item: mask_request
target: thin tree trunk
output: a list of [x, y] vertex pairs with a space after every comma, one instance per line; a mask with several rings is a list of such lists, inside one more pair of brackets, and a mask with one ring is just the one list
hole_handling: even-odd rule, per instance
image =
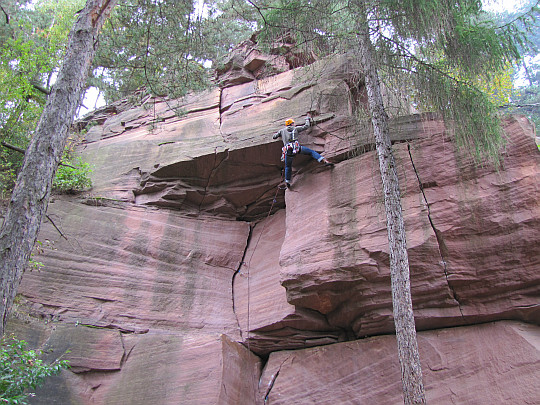
[[421, 367], [418, 350], [410, 287], [409, 265], [404, 224], [401, 204], [399, 182], [389, 132], [388, 117], [384, 107], [377, 70], [374, 62], [367, 18], [365, 13], [360, 20], [360, 31], [358, 37], [361, 55], [361, 63], [366, 79], [366, 86], [369, 108], [371, 115], [383, 187], [389, 246], [394, 321], [395, 325], [405, 405], [426, 403]]
[[22, 168], [19, 174], [0, 232], [0, 286], [2, 293], [0, 304], [0, 336], [3, 335], [7, 318], [39, 231], [42, 218], [46, 211], [54, 176], [65, 146], [69, 130], [74, 117], [95, 51], [97, 36], [105, 20], [118, 0], [87, 0], [85, 8], [80, 12], [71, 32], [63, 64], [26, 153]]

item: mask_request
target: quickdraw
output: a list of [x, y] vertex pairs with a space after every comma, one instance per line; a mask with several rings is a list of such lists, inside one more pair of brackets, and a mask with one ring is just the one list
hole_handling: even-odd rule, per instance
[[284, 161], [286, 155], [293, 156], [300, 152], [300, 145], [298, 141], [288, 142], [284, 147], [283, 145], [282, 152], [281, 161]]

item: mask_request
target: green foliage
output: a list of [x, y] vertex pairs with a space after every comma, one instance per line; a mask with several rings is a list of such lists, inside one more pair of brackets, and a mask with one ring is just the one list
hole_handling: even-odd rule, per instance
[[29, 261], [29, 266], [30, 270], [38, 270], [43, 267], [44, 267], [44, 264], [41, 262], [37, 261], [32, 258]]
[[[526, 47], [526, 30], [519, 30], [515, 24], [500, 26], [490, 19], [488, 15], [482, 11], [480, 2], [470, 1], [461, 1], [440, 8], [441, 18], [446, 21], [441, 30], [433, 29], [431, 37], [425, 35], [421, 42], [417, 35], [413, 37], [416, 41], [408, 42], [396, 35], [378, 34], [380, 40], [392, 44], [390, 50], [381, 46], [377, 49], [384, 49], [380, 70], [389, 76], [405, 73], [405, 82], [409, 81], [410, 91], [413, 95], [418, 108], [439, 111], [449, 126], [453, 128], [458, 145], [478, 162], [487, 158], [497, 165], [504, 142], [498, 110], [498, 106], [509, 97], [511, 90], [511, 83], [508, 76], [509, 66], [518, 64], [521, 57], [520, 51]], [[418, 17], [407, 14], [410, 25], [415, 26], [419, 21], [421, 27], [425, 27], [424, 21], [425, 15]], [[414, 44], [414, 50], [409, 46]]]
[[[538, 0], [527, 0], [522, 5], [520, 10], [508, 13], [498, 16], [494, 16], [502, 27], [514, 21], [527, 33], [527, 42], [532, 45], [521, 50], [525, 57], [522, 65], [519, 70], [515, 69], [515, 75], [520, 84], [518, 88], [514, 89], [511, 99], [507, 106], [510, 112], [523, 114], [536, 124], [536, 128], [540, 128], [540, 66], [538, 56], [538, 51], [540, 48], [540, 24], [535, 17], [534, 10], [538, 11]], [[523, 12], [530, 10], [527, 14]]]
[[[60, 64], [64, 49], [67, 42], [67, 35], [75, 17], [75, 12], [84, 2], [83, 0], [71, 1], [42, 0], [35, 3], [33, 10], [29, 8], [22, 8], [12, 14], [9, 23], [4, 28], [9, 30], [9, 34], [2, 38], [1, 42], [0, 63], [0, 124], [4, 141], [7, 134], [28, 137], [41, 113], [46, 100], [45, 94], [39, 88], [46, 91], [50, 89], [51, 78]], [[15, 5], [8, 1], [7, 10]]]
[[260, 15], [258, 24], [262, 29], [258, 37], [261, 48], [268, 52], [281, 53], [280, 49], [272, 48], [282, 39], [291, 38], [299, 49], [320, 56], [325, 56], [344, 48], [342, 43], [354, 33], [354, 19], [347, 6], [347, 2], [339, 1], [320, 0], [313, 2], [299, 0], [289, 1], [281, 0], [272, 2], [257, 2]]
[[42, 385], [46, 378], [53, 375], [59, 374], [61, 370], [68, 367], [68, 361], [64, 360], [58, 360], [49, 365], [40, 359], [42, 352], [28, 349], [27, 343], [23, 340], [19, 340], [14, 337], [3, 337], [0, 341], [0, 403], [13, 404], [28, 404], [27, 399], [31, 396], [35, 395], [28, 390], [33, 390]]
[[58, 168], [53, 183], [53, 189], [58, 192], [70, 193], [74, 193], [85, 189], [91, 187], [92, 184], [89, 176], [92, 170], [89, 164], [83, 161], [81, 157], [77, 157], [71, 160], [68, 153], [64, 153], [64, 159], [62, 164]]
[[444, 119], [455, 131], [458, 146], [465, 150], [478, 161], [487, 156], [497, 162], [501, 147], [505, 144], [496, 106], [491, 102], [489, 95], [470, 83], [458, 80], [448, 75], [441, 74], [432, 69], [419, 67], [419, 74], [415, 76], [415, 84], [425, 92], [417, 92], [417, 101], [423, 105], [431, 105], [442, 114]]
[[16, 174], [15, 163], [11, 162], [5, 155], [7, 151], [3, 147], [0, 151], [0, 198], [5, 199], [9, 194], [15, 182], [16, 178]]
[[205, 2], [206, 13], [195, 9], [194, 2], [167, 0], [129, 0], [119, 3], [106, 23], [100, 37], [100, 46], [95, 56], [93, 73], [89, 82], [102, 91], [107, 103], [127, 96], [139, 88], [145, 88], [148, 93], [157, 96], [179, 97], [190, 91], [203, 89], [211, 85], [211, 70], [207, 67], [210, 62], [214, 64], [236, 44], [251, 34], [251, 29], [248, 24], [238, 18], [229, 7], [231, 0], [221, 1]]
[[46, 247], [55, 250], [53, 246], [54, 243], [49, 240], [45, 240], [45, 243], [37, 239], [32, 250], [28, 268], [30, 271], [34, 270], [38, 270], [45, 266], [43, 263], [34, 259], [38, 256], [44, 253], [44, 250]]
[[[27, 146], [43, 110], [52, 79], [61, 62], [69, 30], [76, 16], [75, 12], [84, 4], [84, 0], [42, 0], [34, 2], [33, 8], [24, 6], [28, 1], [7, 0], [2, 2], [3, 18], [0, 18], [0, 140], [24, 150]], [[23, 154], [1, 147], [0, 152], [0, 191], [3, 195], [8, 192], [14, 184], [15, 178], [23, 158]]]

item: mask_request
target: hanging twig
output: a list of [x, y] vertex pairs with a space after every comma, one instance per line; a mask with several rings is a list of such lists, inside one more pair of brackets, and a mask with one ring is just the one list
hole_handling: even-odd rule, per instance
[[45, 214], [46, 217], [54, 227], [59, 233], [61, 237], [62, 237], [66, 240], [68, 240], [68, 239], [64, 234], [57, 226], [48, 214]]
[[1, 9], [5, 16], [6, 22], [6, 24], [9, 24], [10, 23], [10, 19], [9, 15], [1, 5], [0, 4], [0, 9]]

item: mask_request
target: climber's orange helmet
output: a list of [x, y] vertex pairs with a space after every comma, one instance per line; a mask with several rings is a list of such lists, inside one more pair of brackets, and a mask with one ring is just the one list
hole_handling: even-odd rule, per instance
[[285, 125], [288, 126], [292, 125], [294, 124], [294, 120], [292, 119], [288, 119], [285, 121]]

